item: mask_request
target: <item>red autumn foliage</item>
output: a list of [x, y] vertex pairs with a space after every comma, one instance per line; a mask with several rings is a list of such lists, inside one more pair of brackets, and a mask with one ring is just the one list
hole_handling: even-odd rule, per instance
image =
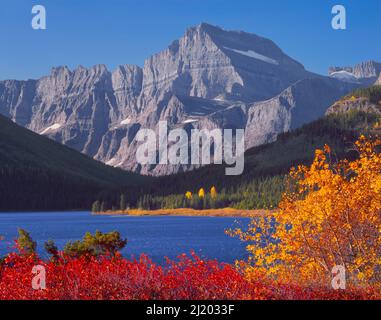
[[[216, 261], [205, 261], [194, 255], [188, 257], [184, 255], [180, 257], [178, 262], [168, 261], [164, 267], [155, 264], [143, 255], [139, 260], [129, 261], [118, 254], [114, 257], [109, 256], [72, 258], [60, 253], [59, 258], [48, 261], [44, 261], [35, 255], [25, 255], [13, 253], [6, 257], [0, 268], [0, 300], [22, 299], [33, 300], [37, 299], [60, 300], [76, 299], [129, 300], [134, 299], [145, 300], [149, 299], [166, 300], [171, 299], [202, 300], [225, 299], [229, 300], [248, 299], [380, 299], [380, 294], [372, 289], [350, 289], [343, 291], [337, 291], [327, 288], [302, 287], [295, 285], [274, 283], [258, 274], [256, 281], [249, 281], [234, 266], [226, 264], [220, 264]], [[46, 290], [34, 290], [31, 284], [33, 276], [32, 269], [36, 265], [43, 265], [46, 270]]]

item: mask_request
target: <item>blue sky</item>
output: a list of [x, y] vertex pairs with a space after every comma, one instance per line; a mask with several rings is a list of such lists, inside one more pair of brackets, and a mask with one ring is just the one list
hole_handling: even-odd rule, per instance
[[[381, 43], [380, 39], [381, 27], [381, 0], [288, 0], [95, 0], [1, 0], [0, 9], [0, 79], [18, 79], [37, 78], [50, 72], [51, 67], [59, 65], [67, 65], [71, 68], [82, 65], [87, 67], [102, 63], [112, 70], [119, 64], [136, 64], [142, 66], [146, 57], [165, 48], [175, 39], [181, 37], [187, 27], [205, 22], [221, 26], [227, 29], [243, 30], [269, 38], [275, 42], [289, 55], [305, 65], [306, 69], [325, 74], [329, 65], [352, 65], [361, 61], [371, 59], [381, 61]], [[344, 31], [336, 31], [331, 28], [331, 8], [336, 4], [344, 4], [347, 10], [348, 29]], [[31, 28], [32, 6], [38, 4], [45, 5], [47, 12], [47, 30], [37, 31]]]

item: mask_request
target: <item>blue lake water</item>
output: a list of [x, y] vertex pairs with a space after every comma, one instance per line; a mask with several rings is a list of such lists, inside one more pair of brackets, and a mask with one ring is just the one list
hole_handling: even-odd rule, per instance
[[0, 237], [4, 238], [0, 243], [0, 256], [12, 251], [13, 241], [17, 236], [17, 229], [22, 228], [28, 231], [37, 243], [39, 253], [46, 257], [42, 246], [46, 240], [51, 239], [55, 241], [60, 250], [67, 241], [81, 239], [86, 231], [94, 232], [98, 230], [104, 232], [119, 231], [123, 237], [128, 238], [128, 243], [122, 254], [127, 258], [138, 257], [143, 253], [147, 254], [152, 260], [158, 263], [164, 263], [164, 257], [174, 259], [183, 253], [190, 253], [192, 249], [200, 256], [204, 258], [217, 259], [222, 262], [232, 263], [237, 259], [246, 258], [245, 245], [237, 239], [231, 238], [223, 232], [227, 229], [239, 226], [246, 226], [250, 219], [244, 218], [207, 217], [171, 217], [167, 216], [153, 217], [105, 216], [95, 216], [88, 212], [51, 212], [49, 213], [0, 213]]

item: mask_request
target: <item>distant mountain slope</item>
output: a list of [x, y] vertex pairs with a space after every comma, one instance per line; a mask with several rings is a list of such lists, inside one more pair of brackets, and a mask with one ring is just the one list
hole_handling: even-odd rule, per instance
[[[238, 194], [244, 192], [247, 185], [256, 185], [260, 187], [268, 178], [286, 175], [292, 166], [311, 163], [316, 149], [321, 148], [326, 144], [330, 145], [338, 158], [349, 158], [355, 156], [352, 152], [354, 143], [360, 132], [369, 132], [381, 120], [381, 116], [369, 113], [355, 111], [344, 114], [330, 115], [287, 133], [281, 134], [276, 142], [249, 149], [245, 155], [245, 169], [243, 174], [239, 176], [224, 176], [224, 166], [210, 166], [201, 168], [194, 171], [159, 178], [158, 183], [160, 187], [154, 194], [162, 195], [177, 194], [190, 190], [194, 191], [202, 187], [209, 189], [212, 186], [216, 186], [219, 190], [223, 190], [228, 194]], [[282, 189], [275, 187], [277, 193]], [[280, 184], [279, 180], [273, 183]]]
[[10, 120], [0, 115], [0, 210], [10, 209], [14, 210], [71, 209], [87, 209], [93, 200], [101, 193], [107, 198], [119, 189], [142, 185], [148, 179], [140, 176], [107, 166], [71, 149], [32, 132], [15, 124]]

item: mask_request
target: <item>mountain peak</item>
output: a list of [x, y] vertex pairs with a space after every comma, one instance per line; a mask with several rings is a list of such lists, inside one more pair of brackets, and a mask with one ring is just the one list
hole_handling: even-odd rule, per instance
[[187, 31], [211, 31], [215, 30], [216, 31], [224, 31], [224, 29], [218, 26], [210, 24], [205, 22], [201, 22], [201, 23], [195, 26], [192, 26], [187, 29]]
[[228, 30], [216, 25], [211, 24], [204, 22], [201, 23], [195, 26], [189, 27], [186, 32], [186, 35], [193, 34], [194, 32], [201, 33], [205, 33], [211, 36], [230, 37], [238, 37], [243, 35], [250, 36], [253, 38], [260, 39], [264, 39], [270, 42], [273, 42], [265, 38], [259, 36], [253, 33], [249, 33], [241, 30]]

